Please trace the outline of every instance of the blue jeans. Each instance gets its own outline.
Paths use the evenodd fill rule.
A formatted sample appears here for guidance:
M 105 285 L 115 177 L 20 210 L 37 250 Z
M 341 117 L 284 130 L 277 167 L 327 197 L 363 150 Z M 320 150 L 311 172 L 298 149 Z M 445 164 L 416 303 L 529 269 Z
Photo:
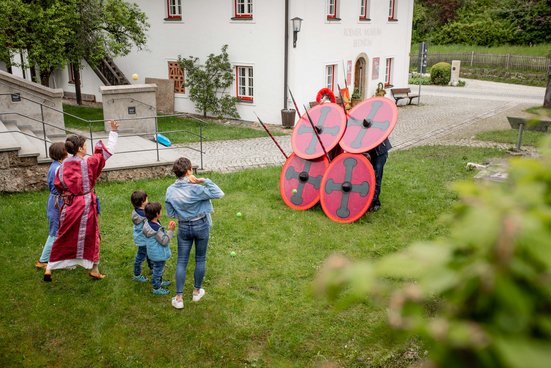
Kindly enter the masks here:
M 141 275 L 142 271 L 142 263 L 146 260 L 150 270 L 152 270 L 152 265 L 150 260 L 147 256 L 147 250 L 146 246 L 138 246 L 137 249 L 134 266 L 134 275 L 137 276 Z
M 190 252 L 193 244 L 195 241 L 195 257 L 194 286 L 197 289 L 201 288 L 202 282 L 205 274 L 206 266 L 206 256 L 210 230 L 210 226 L 208 222 L 207 215 L 199 220 L 191 222 L 180 221 L 178 228 L 178 255 L 176 269 L 176 294 L 182 294 L 186 278 L 186 270 L 189 259 Z
M 380 205 L 379 197 L 381 189 L 382 182 L 383 176 L 383 169 L 388 157 L 388 152 L 380 156 L 376 155 L 372 158 L 372 162 L 375 173 L 376 185 L 375 191 L 372 203 Z
M 153 289 L 157 289 L 161 287 L 162 279 L 162 277 L 164 273 L 165 265 L 166 261 L 151 261 L 152 269 L 152 285 Z

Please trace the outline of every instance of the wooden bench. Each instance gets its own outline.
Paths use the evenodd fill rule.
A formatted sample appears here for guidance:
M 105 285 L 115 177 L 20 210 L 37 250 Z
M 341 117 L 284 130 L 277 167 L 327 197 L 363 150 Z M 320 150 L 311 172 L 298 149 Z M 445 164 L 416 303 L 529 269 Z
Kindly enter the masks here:
M 516 151 L 520 150 L 521 143 L 522 139 L 522 134 L 524 129 L 534 131 L 547 132 L 548 128 L 551 124 L 551 120 L 546 120 L 532 119 L 521 117 L 516 117 L 508 116 L 507 118 L 512 129 L 518 129 L 518 135 L 516 147 Z
M 402 99 L 409 99 L 408 105 L 411 104 L 413 99 L 417 98 L 419 103 L 419 95 L 417 94 L 412 94 L 410 88 L 392 88 L 391 91 L 392 96 L 395 100 L 397 106 L 399 101 Z

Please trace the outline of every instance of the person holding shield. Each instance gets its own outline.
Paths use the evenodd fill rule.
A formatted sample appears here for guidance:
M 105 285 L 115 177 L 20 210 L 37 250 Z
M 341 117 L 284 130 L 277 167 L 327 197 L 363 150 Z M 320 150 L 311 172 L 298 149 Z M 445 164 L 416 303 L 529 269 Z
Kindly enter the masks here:
M 379 210 L 381 206 L 381 203 L 379 197 L 380 196 L 384 169 L 388 156 L 388 151 L 393 147 L 387 137 L 383 142 L 376 147 L 372 149 L 367 152 L 368 158 L 370 158 L 371 163 L 375 172 L 376 186 L 374 196 L 371 204 L 368 210 L 370 212 L 375 212 Z

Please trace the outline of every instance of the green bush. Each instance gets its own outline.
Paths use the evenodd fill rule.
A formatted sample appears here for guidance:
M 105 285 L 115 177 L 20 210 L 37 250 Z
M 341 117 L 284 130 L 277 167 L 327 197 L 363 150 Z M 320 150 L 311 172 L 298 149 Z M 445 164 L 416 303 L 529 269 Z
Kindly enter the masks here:
M 444 62 L 440 62 L 434 65 L 433 65 L 430 72 L 431 76 L 431 80 L 432 84 L 439 85 L 448 85 L 450 81 L 451 77 L 451 64 Z
M 401 251 L 370 262 L 356 264 L 334 255 L 321 270 L 318 281 L 326 295 L 350 305 L 365 301 L 378 304 L 387 310 L 389 326 L 401 336 L 421 338 L 424 346 L 430 351 L 429 358 L 433 362 L 432 367 L 497 367 L 520 368 L 548 367 L 551 357 L 551 139 L 547 139 L 541 149 L 542 157 L 537 159 L 511 159 L 508 181 L 501 184 L 465 182 L 454 186 L 461 197 L 461 203 L 445 221 L 453 225 L 449 235 L 439 241 L 416 243 Z

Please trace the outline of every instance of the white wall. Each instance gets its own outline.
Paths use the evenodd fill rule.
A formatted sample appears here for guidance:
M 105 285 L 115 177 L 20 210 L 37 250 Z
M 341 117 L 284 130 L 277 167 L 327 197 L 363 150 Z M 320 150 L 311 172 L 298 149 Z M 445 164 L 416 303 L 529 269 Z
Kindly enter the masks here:
M 267 123 L 281 124 L 280 110 L 284 107 L 284 0 L 271 1 L 261 0 L 254 1 L 254 19 L 250 21 L 233 21 L 233 0 L 205 0 L 197 1 L 183 0 L 183 21 L 172 22 L 163 20 L 166 16 L 166 0 L 134 0 L 149 17 L 150 27 L 146 49 L 115 60 L 128 79 L 136 72 L 140 78 L 132 83 L 143 84 L 146 77 L 159 78 L 168 78 L 168 61 L 178 60 L 178 55 L 199 57 L 202 63 L 209 53 L 218 54 L 223 44 L 228 44 L 229 59 L 233 64 L 254 66 L 254 103 L 238 103 L 238 110 L 243 120 L 256 121 L 255 112 Z M 413 0 L 397 0 L 397 22 L 388 22 L 388 0 L 371 0 L 371 22 L 359 22 L 359 1 L 339 1 L 340 21 L 326 21 L 326 0 L 290 0 L 289 18 L 298 17 L 303 18 L 302 28 L 299 34 L 296 48 L 292 47 L 293 31 L 289 21 L 289 85 L 302 111 L 302 105 L 314 100 L 319 89 L 324 87 L 325 64 L 337 64 L 336 83 L 344 87 L 345 69 L 348 59 L 352 62 L 351 82 L 354 83 L 354 65 L 358 56 L 363 53 L 368 56 L 367 74 L 368 80 L 367 98 L 373 95 L 379 81 L 384 81 L 385 58 L 394 57 L 393 85 L 401 87 L 407 85 L 413 4 Z M 101 83 L 88 66 L 84 67 L 82 89 L 83 93 L 94 93 L 100 100 L 99 87 Z M 175 111 L 196 112 L 186 93 L 175 95 Z M 56 83 L 65 90 L 74 91 L 74 87 L 67 84 L 68 72 L 56 73 Z M 380 58 L 379 80 L 370 81 L 373 56 Z M 235 86 L 231 86 L 230 93 L 235 95 Z M 354 86 L 349 86 L 351 94 Z

